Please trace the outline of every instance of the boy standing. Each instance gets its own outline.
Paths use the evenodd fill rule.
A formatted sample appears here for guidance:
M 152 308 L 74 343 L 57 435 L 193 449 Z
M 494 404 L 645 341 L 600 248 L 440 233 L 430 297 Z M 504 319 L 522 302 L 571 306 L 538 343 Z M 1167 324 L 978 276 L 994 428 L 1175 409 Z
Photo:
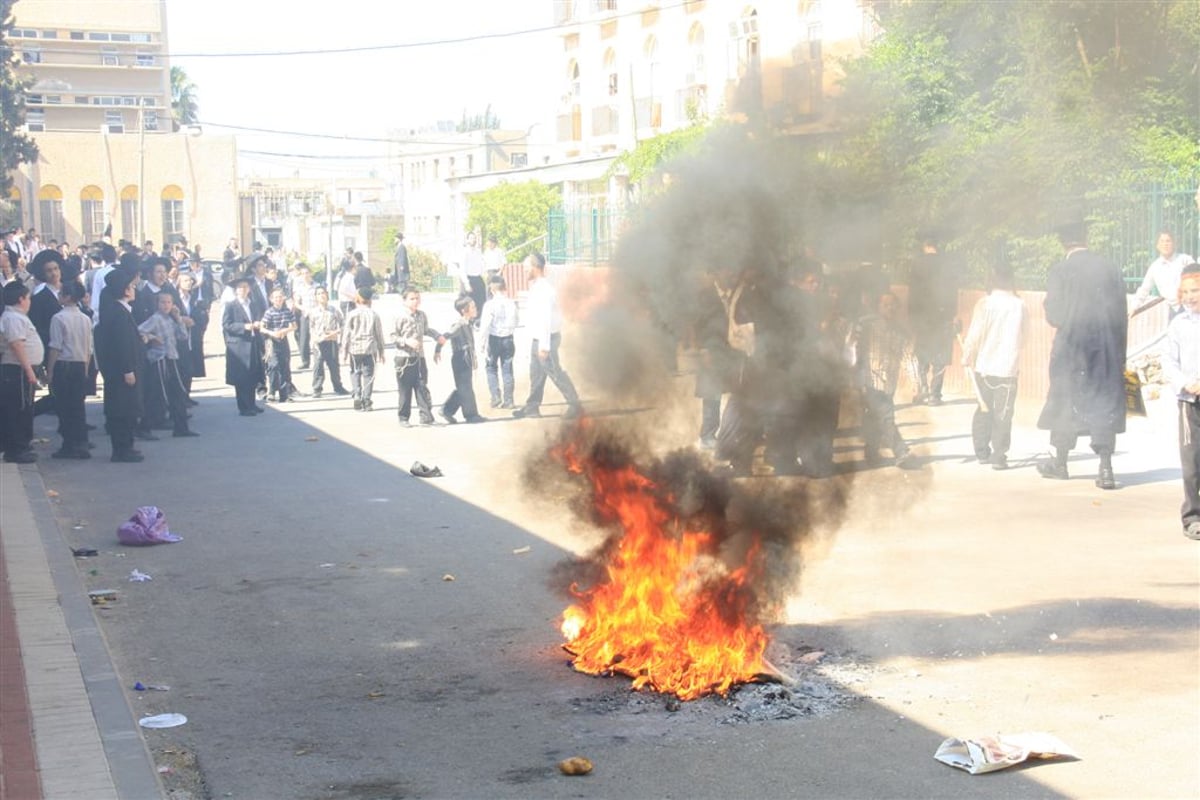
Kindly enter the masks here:
M 1008 469 L 1007 452 L 1011 442 L 1011 430 L 1017 392 L 1019 358 L 1025 323 L 1023 301 L 1015 294 L 1013 277 L 1010 267 L 996 266 L 992 273 L 993 288 L 987 296 L 980 299 L 974 308 L 968 333 L 962 344 L 962 365 L 970 370 L 975 386 L 978 403 L 972 422 L 972 435 L 975 454 L 980 464 L 990 463 L 994 470 Z
M 476 317 L 475 301 L 470 295 L 462 294 L 455 300 L 455 309 L 460 315 L 436 347 L 434 357 L 435 363 L 440 362 L 441 350 L 446 340 L 451 343 L 451 365 L 455 388 L 443 403 L 442 415 L 448 424 L 456 424 L 455 413 L 461 408 L 466 422 L 475 423 L 485 421 L 478 411 L 473 388 L 473 371 L 476 365 L 473 322 Z
M 0 446 L 4 451 L 4 461 L 12 463 L 34 463 L 38 458 L 32 449 L 34 409 L 34 392 L 39 382 L 34 367 L 42 364 L 44 357 L 44 347 L 33 324 L 29 319 L 30 295 L 28 287 L 21 280 L 14 280 L 3 287 L 4 311 L 0 316 L 0 338 L 5 344 L 0 353 Z
M 508 296 L 506 282 L 502 275 L 495 274 L 488 279 L 492 297 L 484 304 L 480 317 L 479 329 L 483 336 L 483 346 L 485 358 L 485 368 L 489 390 L 491 408 L 514 409 L 514 388 L 513 361 L 515 353 L 514 332 L 518 322 L 517 304 Z
M 328 367 L 335 394 L 340 395 L 350 394 L 344 388 L 341 381 L 338 354 L 338 344 L 340 339 L 343 319 L 340 311 L 329 303 L 328 290 L 321 285 L 313 290 L 314 305 L 311 311 L 309 324 L 315 359 L 312 377 L 312 393 L 314 398 L 320 398 L 323 393 L 325 370 Z
M 289 334 L 296 330 L 295 314 L 284 305 L 285 293 L 283 287 L 275 286 L 270 293 L 270 306 L 261 318 L 261 330 L 269 346 L 266 362 L 268 385 L 268 400 L 273 393 L 280 403 L 290 401 L 291 378 Z
M 1182 269 L 1178 299 L 1181 311 L 1169 323 L 1163 364 L 1165 375 L 1178 400 L 1179 412 L 1179 443 L 1184 491 L 1184 500 L 1181 511 L 1184 534 L 1189 539 L 1200 541 L 1200 266 L 1194 263 Z
M 151 427 L 162 421 L 169 414 L 174 437 L 187 437 L 199 435 L 187 429 L 186 392 L 178 367 L 178 337 L 185 332 L 181 323 L 174 318 L 174 297 L 166 292 L 158 292 L 156 313 L 139 325 L 138 330 L 146 344 L 146 359 L 149 367 L 144 399 L 146 408 L 146 417 L 151 420 Z
M 372 395 L 376 361 L 383 361 L 384 345 L 381 320 L 371 307 L 373 291 L 368 285 L 356 291 L 355 307 L 347 317 L 342 342 L 342 355 L 348 358 L 351 368 L 353 406 L 355 410 L 369 411 L 373 410 Z
M 52 454 L 52 458 L 86 459 L 90 457 L 85 408 L 89 369 L 94 345 L 91 319 L 80 310 L 80 303 L 86 292 L 82 284 L 75 279 L 64 284 L 60 297 L 62 309 L 50 319 L 49 337 L 48 376 L 59 420 L 59 431 L 63 440 L 61 448 Z
M 868 465 L 880 464 L 880 447 L 891 449 L 897 467 L 908 468 L 915 466 L 910 456 L 909 448 L 896 426 L 894 398 L 901 368 L 906 368 L 914 385 L 918 383 L 911 337 L 896 319 L 899 305 L 898 298 L 889 291 L 879 297 L 876 313 L 862 317 L 852 335 L 856 367 L 863 393 L 862 422 L 865 460 Z
M 420 308 L 421 297 L 417 290 L 408 287 L 403 293 L 404 309 L 394 323 L 393 340 L 398 352 L 394 363 L 400 397 L 398 415 L 401 426 L 408 426 L 413 396 L 415 393 L 421 424 L 431 426 L 434 422 L 430 393 L 427 386 L 428 370 L 423 348 L 426 335 L 442 344 L 445 337 L 429 327 L 427 315 Z

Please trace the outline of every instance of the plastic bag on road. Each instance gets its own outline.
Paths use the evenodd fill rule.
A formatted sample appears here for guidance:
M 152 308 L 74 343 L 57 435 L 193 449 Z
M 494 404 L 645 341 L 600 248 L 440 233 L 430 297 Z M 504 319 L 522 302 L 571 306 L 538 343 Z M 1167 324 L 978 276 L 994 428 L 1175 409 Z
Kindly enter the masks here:
M 138 508 L 133 516 L 117 528 L 118 540 L 124 545 L 138 546 L 178 542 L 182 538 L 170 533 L 163 512 L 155 506 L 144 506 Z

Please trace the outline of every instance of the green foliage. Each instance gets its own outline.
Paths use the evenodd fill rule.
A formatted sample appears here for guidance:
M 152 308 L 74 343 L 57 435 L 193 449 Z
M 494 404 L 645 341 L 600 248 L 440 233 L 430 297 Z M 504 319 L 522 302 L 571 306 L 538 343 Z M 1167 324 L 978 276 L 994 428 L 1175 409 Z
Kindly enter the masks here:
M 540 239 L 546 235 L 549 212 L 559 206 L 561 201 L 559 187 L 531 180 L 523 183 L 503 183 L 492 188 L 470 195 L 466 226 L 468 230 L 482 229 L 484 237 L 495 236 L 501 249 L 506 251 L 509 262 L 519 261 L 532 250 L 545 249 L 545 244 Z
M 468 115 L 466 109 L 463 110 L 462 120 L 456 126 L 456 132 L 467 132 L 479 130 L 495 130 L 500 128 L 500 119 L 492 110 L 490 103 L 481 114 Z
M 962 0 L 880 4 L 884 32 L 862 57 L 847 62 L 840 108 L 845 136 L 833 149 L 832 161 L 844 177 L 844 186 L 882 214 L 889 252 L 911 252 L 918 228 L 937 228 L 979 276 L 1002 252 L 1033 281 L 1034 261 L 1047 255 L 1045 234 L 1068 217 L 1091 212 L 1098 231 L 1106 228 L 1095 200 L 1171 174 L 1194 175 L 1200 172 L 1200 115 L 1200 13 L 1194 0 L 1146 0 L 1134 3 L 1076 0 L 1052 3 L 981 3 Z
M 703 121 L 694 120 L 690 126 L 642 140 L 632 150 L 626 151 L 616 158 L 606 174 L 606 179 L 623 170 L 628 176 L 631 184 L 642 184 L 653 176 L 662 168 L 673 160 L 697 151 L 710 131 L 710 125 Z
M 176 66 L 172 66 L 170 72 L 171 95 L 172 111 L 177 125 L 188 125 L 197 123 L 199 119 L 197 92 L 197 87 L 189 78 L 183 68 Z
M 446 267 L 437 255 L 432 251 L 410 246 L 408 248 L 411 280 L 410 285 L 423 292 L 430 291 L 433 287 L 435 277 L 447 275 Z
M 21 164 L 36 161 L 38 154 L 36 143 L 24 133 L 18 133 L 17 128 L 25 123 L 25 93 L 29 82 L 19 80 L 14 69 L 14 52 L 9 34 L 13 25 L 12 8 L 15 0 L 0 0 L 0 197 L 6 202 L 12 183 L 11 171 Z

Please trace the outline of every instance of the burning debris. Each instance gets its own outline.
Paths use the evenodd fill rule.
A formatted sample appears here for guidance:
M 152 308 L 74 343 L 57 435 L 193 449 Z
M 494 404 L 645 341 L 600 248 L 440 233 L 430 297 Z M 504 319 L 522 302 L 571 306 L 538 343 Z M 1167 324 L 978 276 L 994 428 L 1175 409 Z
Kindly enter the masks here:
M 756 491 L 712 474 L 704 459 L 691 451 L 679 451 L 661 459 L 646 457 L 642 466 L 619 434 L 591 419 L 565 429 L 543 466 L 555 465 L 570 476 L 578 493 L 576 508 L 610 534 L 591 557 L 562 565 L 560 575 L 574 602 L 563 611 L 561 628 L 575 669 L 593 675 L 623 674 L 633 679 L 633 687 L 689 700 L 711 694 L 726 695 L 738 684 L 788 681 L 765 656 L 770 639 L 764 625 L 777 616 L 785 590 L 793 583 L 799 564 L 797 531 L 807 530 L 808 496 L 802 491 L 785 494 L 770 487 Z

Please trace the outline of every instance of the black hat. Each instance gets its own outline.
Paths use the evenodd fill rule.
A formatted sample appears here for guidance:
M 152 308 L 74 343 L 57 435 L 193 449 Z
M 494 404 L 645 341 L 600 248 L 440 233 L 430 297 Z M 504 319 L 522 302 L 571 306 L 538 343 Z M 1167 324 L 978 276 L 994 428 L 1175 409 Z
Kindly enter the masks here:
M 106 242 L 100 242 L 93 245 L 101 256 L 104 263 L 111 264 L 116 263 L 117 259 L 116 249 L 110 244 Z
M 261 253 L 256 253 L 245 262 L 245 266 L 248 271 L 252 270 L 260 261 L 267 261 L 268 257 Z
M 28 265 L 27 269 L 38 281 L 45 282 L 45 266 L 50 263 L 56 263 L 61 271 L 64 264 L 64 260 L 61 254 L 57 250 L 49 249 L 44 249 L 36 254 Z
M 250 283 L 253 279 L 245 273 L 237 273 L 227 280 L 227 285 L 233 287 L 240 283 Z
M 365 301 L 371 301 L 374 296 L 374 290 L 369 286 L 364 286 L 356 290 L 357 294 Z
M 114 268 L 105 275 L 104 282 L 105 287 L 110 293 L 123 294 L 127 287 L 134 281 L 134 274 L 121 268 Z

